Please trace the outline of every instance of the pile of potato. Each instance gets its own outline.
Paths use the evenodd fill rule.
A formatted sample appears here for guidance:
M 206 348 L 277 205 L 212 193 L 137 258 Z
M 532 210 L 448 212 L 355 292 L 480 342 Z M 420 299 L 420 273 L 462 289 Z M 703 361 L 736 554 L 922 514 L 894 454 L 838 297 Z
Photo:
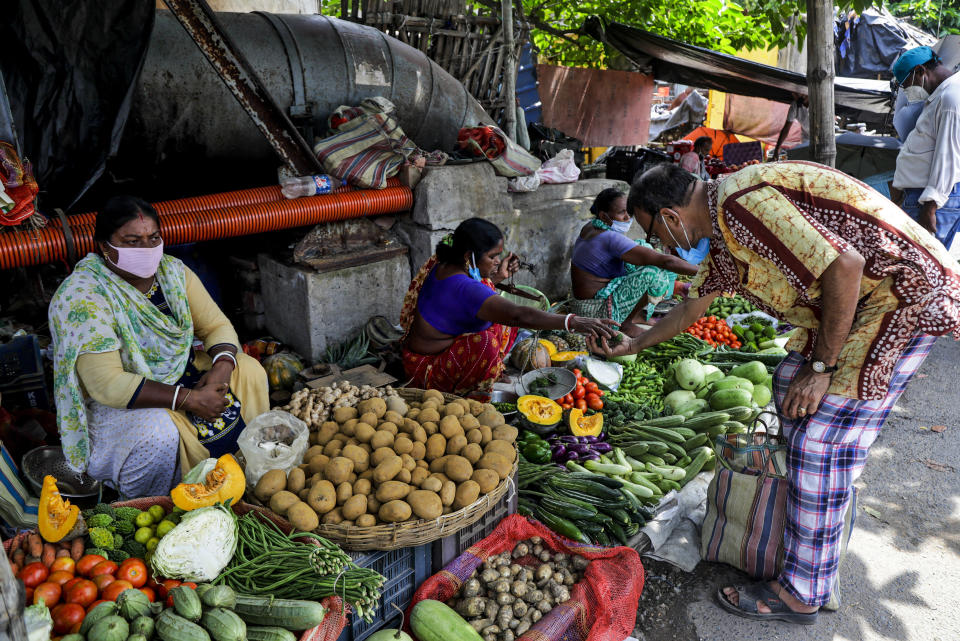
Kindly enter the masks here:
M 303 464 L 288 472 L 273 470 L 263 475 L 254 489 L 255 496 L 302 531 L 311 531 L 321 523 L 364 527 L 421 519 L 434 519 L 470 505 L 482 495 L 491 492 L 511 473 L 516 456 L 517 429 L 504 423 L 503 416 L 491 405 L 461 398 L 447 404 L 440 391 L 427 390 L 422 401 L 407 405 L 400 397 L 366 399 L 354 406 L 333 409 L 331 419 L 313 428 Z

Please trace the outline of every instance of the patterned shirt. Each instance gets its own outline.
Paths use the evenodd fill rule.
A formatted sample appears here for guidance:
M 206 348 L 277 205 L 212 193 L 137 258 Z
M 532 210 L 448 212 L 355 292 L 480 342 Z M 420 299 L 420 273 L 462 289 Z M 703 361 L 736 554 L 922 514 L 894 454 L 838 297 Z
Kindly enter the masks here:
M 807 161 L 755 165 L 707 186 L 713 230 L 709 260 L 702 263 L 691 290 L 692 297 L 714 293 L 738 293 L 753 302 L 758 308 L 797 327 L 788 347 L 810 359 L 816 341 L 822 309 L 820 276 L 838 256 L 853 248 L 866 260 L 859 289 L 856 313 L 847 341 L 841 351 L 829 393 L 864 400 L 882 399 L 887 393 L 893 368 L 911 337 L 918 332 L 934 335 L 952 333 L 960 339 L 960 267 L 937 241 L 897 207 L 868 186 L 836 170 Z

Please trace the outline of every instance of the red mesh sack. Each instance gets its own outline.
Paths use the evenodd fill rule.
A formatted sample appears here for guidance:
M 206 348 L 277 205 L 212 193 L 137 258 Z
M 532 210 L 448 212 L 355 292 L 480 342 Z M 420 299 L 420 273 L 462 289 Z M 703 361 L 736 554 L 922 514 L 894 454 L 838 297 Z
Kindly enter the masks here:
M 555 607 L 516 641 L 619 641 L 628 637 L 634 629 L 639 598 L 644 584 L 644 571 L 638 554 L 634 549 L 625 547 L 601 547 L 573 542 L 554 533 L 541 523 L 513 513 L 503 519 L 491 534 L 448 564 L 442 571 L 427 579 L 415 592 L 406 617 L 408 622 L 413 606 L 420 601 L 430 599 L 445 602 L 452 598 L 459 588 L 488 557 L 513 549 L 521 541 L 538 535 L 552 551 L 578 555 L 593 561 L 588 567 L 582 580 L 571 588 L 569 601 Z
M 324 620 L 320 625 L 303 632 L 298 641 L 336 641 L 339 637 L 345 626 L 349 609 L 340 597 L 331 596 L 323 598 L 320 602 L 327 610 Z M 232 508 L 239 517 L 251 511 L 258 511 L 259 516 L 267 519 L 277 524 L 284 533 L 289 533 L 292 528 L 290 523 L 276 515 L 264 509 L 241 501 Z M 173 501 L 167 496 L 140 498 L 111 504 L 115 507 L 134 507 L 144 511 L 153 505 L 161 505 L 168 513 L 173 507 Z M 317 544 L 311 539 L 307 539 L 310 544 Z

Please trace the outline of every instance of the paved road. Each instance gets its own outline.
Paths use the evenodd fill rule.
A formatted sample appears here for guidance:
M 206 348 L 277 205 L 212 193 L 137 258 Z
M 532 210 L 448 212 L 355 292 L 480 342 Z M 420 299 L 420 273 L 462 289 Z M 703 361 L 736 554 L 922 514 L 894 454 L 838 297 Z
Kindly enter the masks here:
M 641 600 L 635 637 L 643 641 L 766 641 L 777 638 L 792 641 L 952 641 L 960 639 L 960 531 L 960 343 L 947 338 L 940 339 L 891 414 L 859 481 L 859 508 L 850 546 L 841 573 L 842 608 L 836 613 L 822 613 L 816 626 L 799 626 L 782 623 L 754 623 L 727 613 L 714 604 L 713 593 L 718 583 L 742 580 L 741 574 L 725 566 L 701 563 L 693 574 L 685 574 L 664 564 L 647 563 L 648 585 Z M 932 426 L 947 426 L 941 434 L 930 430 Z

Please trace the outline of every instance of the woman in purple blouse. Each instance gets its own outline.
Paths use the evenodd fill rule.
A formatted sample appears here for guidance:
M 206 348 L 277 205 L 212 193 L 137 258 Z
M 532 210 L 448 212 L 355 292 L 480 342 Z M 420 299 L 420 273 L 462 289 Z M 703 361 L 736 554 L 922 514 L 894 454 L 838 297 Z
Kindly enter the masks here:
M 436 252 L 412 281 L 404 302 L 401 320 L 405 333 L 403 340 L 403 364 L 411 386 L 485 398 L 502 373 L 504 357 L 512 347 L 517 327 L 536 329 L 565 329 L 593 336 L 612 336 L 614 323 L 608 320 L 550 313 L 515 304 L 497 294 L 494 285 L 519 270 L 519 260 L 513 253 L 503 256 L 503 234 L 497 226 L 482 218 L 471 218 L 460 224 L 452 235 L 446 237 L 437 245 Z
M 693 275 L 697 272 L 697 266 L 675 256 L 658 251 L 642 240 L 632 240 L 625 235 L 631 227 L 633 220 L 626 207 L 626 195 L 614 188 L 607 188 L 598 195 L 590 210 L 596 218 L 582 228 L 574 246 L 571 264 L 571 274 L 575 309 L 593 309 L 593 314 L 610 318 L 621 325 L 621 330 L 630 337 L 636 335 L 640 329 L 636 326 L 660 299 L 673 294 L 676 274 Z

